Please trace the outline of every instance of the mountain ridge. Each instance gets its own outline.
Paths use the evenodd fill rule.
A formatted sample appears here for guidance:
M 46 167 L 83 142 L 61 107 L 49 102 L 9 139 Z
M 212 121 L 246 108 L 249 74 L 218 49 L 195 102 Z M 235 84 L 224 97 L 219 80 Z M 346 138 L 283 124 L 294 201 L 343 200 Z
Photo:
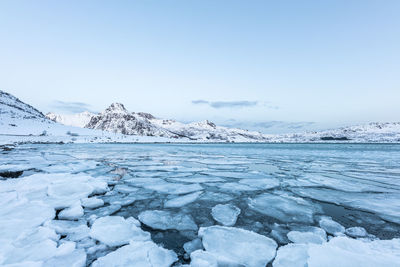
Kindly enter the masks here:
M 69 115 L 61 115 L 53 113 L 44 114 L 32 106 L 23 102 L 13 95 L 0 90 L 0 136 L 34 136 L 40 142 L 51 142 L 55 140 L 74 142 L 79 138 L 79 142 L 254 142 L 277 143 L 283 142 L 292 143 L 320 142 L 389 143 L 400 143 L 400 122 L 374 122 L 366 124 L 343 127 L 335 129 L 320 131 L 313 131 L 290 134 L 264 134 L 240 129 L 218 126 L 207 120 L 185 124 L 174 120 L 157 118 L 150 113 L 140 112 L 130 112 L 120 103 L 113 103 L 101 113 L 95 114 L 88 112 Z
M 209 121 L 198 122 L 186 124 L 169 119 L 163 119 L 157 118 L 150 113 L 140 112 L 130 112 L 120 103 L 113 103 L 102 112 L 93 116 L 89 122 L 85 127 L 87 128 L 107 131 L 130 135 L 134 134 L 152 136 L 156 136 L 179 139 L 180 138 L 187 138 L 190 140 L 201 140 L 205 141 L 209 140 L 235 142 L 250 141 L 265 141 L 266 139 L 261 133 L 255 132 L 250 132 L 246 130 L 232 128 L 220 127 Z

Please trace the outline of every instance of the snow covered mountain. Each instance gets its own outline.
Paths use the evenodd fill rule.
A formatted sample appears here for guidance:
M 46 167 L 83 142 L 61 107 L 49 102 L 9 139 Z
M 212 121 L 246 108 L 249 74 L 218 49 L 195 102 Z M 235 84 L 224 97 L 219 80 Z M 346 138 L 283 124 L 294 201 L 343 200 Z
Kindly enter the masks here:
M 69 126 L 58 123 L 50 119 L 33 107 L 23 102 L 14 96 L 10 94 L 0 90 L 0 144 L 9 144 L 19 142 L 65 142 L 79 142 L 83 143 L 96 142 L 170 142 L 171 139 L 156 137 L 138 136 L 134 135 L 130 136 L 126 136 L 121 134 L 105 133 L 95 130 L 84 128 Z M 72 116 L 67 119 L 63 117 L 51 116 L 55 120 L 60 119 L 67 124 L 73 125 L 84 124 L 92 115 L 85 113 L 78 116 Z
M 216 126 L 214 123 L 208 121 L 186 124 L 171 120 L 159 119 L 148 113 L 138 112 L 140 113 L 130 112 L 120 103 L 114 103 L 103 112 L 97 115 L 94 115 L 85 127 L 88 128 L 101 130 L 129 135 L 136 134 L 134 135 L 156 136 L 179 139 L 180 138 L 186 138 L 190 140 L 203 141 L 249 142 L 266 141 L 266 139 L 261 133 L 238 129 L 234 129 Z
M 39 111 L 33 107 L 19 100 L 19 99 L 12 95 L 0 90 L 0 122 L 1 134 L 16 134 L 20 135 L 37 134 L 41 134 L 49 127 L 54 123 L 48 119 Z M 37 129 L 35 130 L 32 132 L 33 129 Z
M 84 112 L 75 114 L 67 115 L 59 115 L 51 112 L 46 114 L 46 117 L 51 120 L 68 126 L 71 126 L 84 128 L 95 114 L 87 111 Z
M 85 112 L 73 115 L 59 115 L 50 113 L 44 116 L 41 112 L 12 95 L 0 90 L 0 142 L 12 141 L 35 142 L 140 142 L 189 142 L 290 142 L 336 142 L 375 143 L 379 142 L 386 143 L 400 142 L 400 122 L 386 123 L 372 123 L 363 125 L 343 127 L 336 129 L 322 131 L 291 134 L 269 135 L 245 130 L 216 126 L 213 122 L 205 121 L 186 124 L 171 120 L 159 119 L 148 113 L 140 112 L 136 113 L 127 111 L 123 105 L 118 103 L 113 104 L 100 114 Z M 13 136 L 10 140 L 7 136 Z
M 269 142 L 335 142 L 378 143 L 380 142 L 385 143 L 396 143 L 400 142 L 400 122 L 384 123 L 379 123 L 376 122 L 367 124 L 343 127 L 336 129 L 313 132 L 309 132 L 293 134 L 275 135 L 269 136 Z
M 0 90 L 0 113 L 2 116 L 6 116 L 13 119 L 36 119 L 46 121 L 45 116 L 39 111 L 33 107 L 21 101 L 14 96 L 10 94 Z

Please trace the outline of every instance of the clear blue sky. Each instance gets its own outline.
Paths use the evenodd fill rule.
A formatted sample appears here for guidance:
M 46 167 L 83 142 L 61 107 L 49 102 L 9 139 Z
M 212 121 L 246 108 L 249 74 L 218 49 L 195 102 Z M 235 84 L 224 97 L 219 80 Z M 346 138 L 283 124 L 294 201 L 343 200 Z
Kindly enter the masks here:
M 221 124 L 255 128 L 267 132 L 276 131 L 275 126 L 292 131 L 374 121 L 400 121 L 400 1 L 337 0 L 313 1 L 114 1 L 2 1 L 0 3 L 0 89 L 7 91 L 46 112 L 53 111 L 64 113 L 86 109 L 101 111 L 114 101 L 122 102 L 129 110 L 150 112 L 157 116 L 185 121 L 209 119 Z

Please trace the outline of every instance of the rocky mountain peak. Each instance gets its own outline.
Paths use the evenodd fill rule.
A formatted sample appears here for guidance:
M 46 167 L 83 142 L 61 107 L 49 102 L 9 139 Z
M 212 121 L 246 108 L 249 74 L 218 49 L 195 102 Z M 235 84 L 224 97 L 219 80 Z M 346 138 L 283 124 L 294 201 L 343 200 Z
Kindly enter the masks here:
M 137 114 L 142 117 L 150 120 L 152 119 L 156 119 L 155 118 L 152 114 L 143 112 L 138 112 Z
M 124 106 L 123 104 L 115 102 L 116 103 L 112 103 L 105 111 L 107 113 L 128 113 L 128 112 Z

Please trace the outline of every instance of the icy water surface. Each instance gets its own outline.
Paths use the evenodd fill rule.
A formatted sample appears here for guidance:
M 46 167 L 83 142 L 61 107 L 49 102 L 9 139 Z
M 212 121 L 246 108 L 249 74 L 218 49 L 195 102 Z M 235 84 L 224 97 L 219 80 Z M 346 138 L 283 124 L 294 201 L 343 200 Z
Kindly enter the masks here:
M 372 144 L 186 144 L 79 144 L 51 145 L 33 145 L 23 145 L 2 154 L 0 164 L 15 165 L 14 169 L 24 170 L 22 177 L 38 173 L 57 173 L 86 174 L 108 183 L 111 190 L 105 194 L 99 194 L 97 198 L 102 199 L 106 205 L 96 208 L 84 208 L 84 216 L 88 221 L 95 216 L 115 215 L 138 218 L 142 223 L 142 229 L 149 232 L 153 241 L 177 253 L 181 262 L 185 262 L 183 244 L 197 238 L 198 227 L 223 224 L 245 229 L 270 237 L 280 245 L 288 244 L 287 233 L 308 226 L 317 226 L 322 216 L 328 216 L 346 228 L 357 226 L 364 227 L 368 233 L 382 239 L 400 238 L 400 145 Z M 88 256 L 88 263 L 98 256 Z

